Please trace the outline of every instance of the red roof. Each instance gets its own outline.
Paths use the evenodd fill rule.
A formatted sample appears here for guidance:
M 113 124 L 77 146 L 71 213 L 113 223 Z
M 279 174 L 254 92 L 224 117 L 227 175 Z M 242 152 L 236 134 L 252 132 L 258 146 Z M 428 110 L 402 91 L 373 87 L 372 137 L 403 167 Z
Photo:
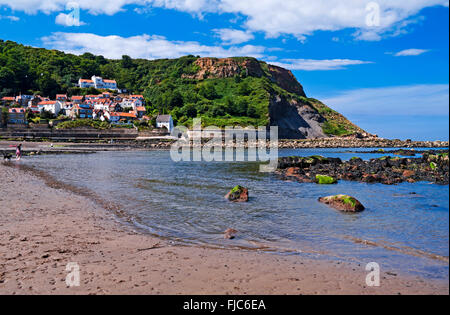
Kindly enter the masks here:
M 51 105 L 56 103 L 56 101 L 41 101 L 43 102 L 39 102 L 38 105 Z
M 123 117 L 136 118 L 136 115 L 131 113 L 118 113 L 120 117 Z
M 80 82 L 93 83 L 93 81 L 92 80 L 84 79 L 80 79 Z
M 83 98 L 83 96 L 72 96 L 71 99 L 74 100 L 82 100 Z
M 145 113 L 146 109 L 146 108 L 142 106 L 140 106 L 135 109 L 139 112 L 140 111 L 144 111 Z
M 22 108 L 10 108 L 9 111 L 9 113 L 23 113 L 26 111 Z
M 3 97 L 2 100 L 5 101 L 15 101 L 15 97 Z
M 129 97 L 134 98 L 142 98 L 143 99 L 144 98 L 143 95 L 132 95 Z
M 103 81 L 107 83 L 117 83 L 115 82 L 117 81 L 113 80 L 104 79 Z

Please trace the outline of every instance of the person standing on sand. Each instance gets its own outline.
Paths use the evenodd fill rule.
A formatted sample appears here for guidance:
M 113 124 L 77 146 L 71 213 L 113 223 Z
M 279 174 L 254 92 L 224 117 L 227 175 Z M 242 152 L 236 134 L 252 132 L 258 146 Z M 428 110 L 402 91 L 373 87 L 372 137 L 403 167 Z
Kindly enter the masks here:
M 22 144 L 18 144 L 20 145 L 17 145 L 16 150 L 16 160 L 18 160 L 18 162 L 21 158 L 22 154 Z

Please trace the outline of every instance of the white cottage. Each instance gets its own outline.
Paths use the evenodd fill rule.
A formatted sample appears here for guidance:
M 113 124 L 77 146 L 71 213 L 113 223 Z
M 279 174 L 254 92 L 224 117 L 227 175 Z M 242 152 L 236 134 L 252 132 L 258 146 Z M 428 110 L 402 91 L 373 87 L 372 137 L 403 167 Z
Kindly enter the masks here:
M 165 127 L 168 131 L 170 134 L 174 128 L 174 125 L 173 120 L 171 115 L 158 115 L 157 119 L 156 120 L 156 126 L 157 128 L 161 128 Z
M 92 76 L 91 80 L 85 79 L 81 79 L 80 77 L 78 84 L 80 88 L 88 88 L 93 87 L 99 89 L 106 89 L 117 90 L 117 82 L 114 80 L 103 79 L 102 77 L 96 76 Z

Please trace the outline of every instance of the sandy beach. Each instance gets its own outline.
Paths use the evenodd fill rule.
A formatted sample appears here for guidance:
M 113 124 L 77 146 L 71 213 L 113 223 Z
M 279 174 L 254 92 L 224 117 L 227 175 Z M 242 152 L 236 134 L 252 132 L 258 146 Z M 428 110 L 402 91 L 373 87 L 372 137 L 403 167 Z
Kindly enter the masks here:
M 363 265 L 309 259 L 299 256 L 281 256 L 268 253 L 205 248 L 190 246 L 175 246 L 168 241 L 147 235 L 120 221 L 116 215 L 95 201 L 57 186 L 49 187 L 44 179 L 19 169 L 16 161 L 9 166 L 0 163 L 0 294 L 256 294 L 365 294 L 449 294 L 448 282 L 427 280 L 382 270 L 380 287 L 367 287 L 365 281 L 367 273 Z M 66 265 L 73 262 L 80 266 L 80 287 L 70 287 L 66 286 Z

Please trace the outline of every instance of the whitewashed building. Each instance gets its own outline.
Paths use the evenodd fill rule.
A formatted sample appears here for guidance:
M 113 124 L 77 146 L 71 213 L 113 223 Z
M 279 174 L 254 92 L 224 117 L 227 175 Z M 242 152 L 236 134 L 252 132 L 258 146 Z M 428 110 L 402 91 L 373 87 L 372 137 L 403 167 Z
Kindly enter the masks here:
M 60 113 L 63 106 L 62 102 L 58 101 L 42 101 L 37 104 L 37 106 L 40 112 L 41 112 L 44 110 L 51 113 L 56 116 Z
M 123 109 L 127 108 L 131 108 L 135 111 L 137 107 L 142 107 L 143 105 L 143 101 L 140 99 L 138 99 L 124 98 L 120 104 L 121 108 Z
M 156 120 L 156 126 L 157 128 L 161 128 L 165 127 L 168 131 L 170 134 L 174 128 L 174 125 L 173 120 L 171 115 L 158 115 L 157 119 Z
M 78 86 L 81 88 L 88 88 L 93 87 L 99 89 L 106 89 L 117 90 L 117 83 L 115 80 L 103 79 L 102 77 L 96 76 L 92 76 L 91 80 L 87 79 L 79 79 Z

